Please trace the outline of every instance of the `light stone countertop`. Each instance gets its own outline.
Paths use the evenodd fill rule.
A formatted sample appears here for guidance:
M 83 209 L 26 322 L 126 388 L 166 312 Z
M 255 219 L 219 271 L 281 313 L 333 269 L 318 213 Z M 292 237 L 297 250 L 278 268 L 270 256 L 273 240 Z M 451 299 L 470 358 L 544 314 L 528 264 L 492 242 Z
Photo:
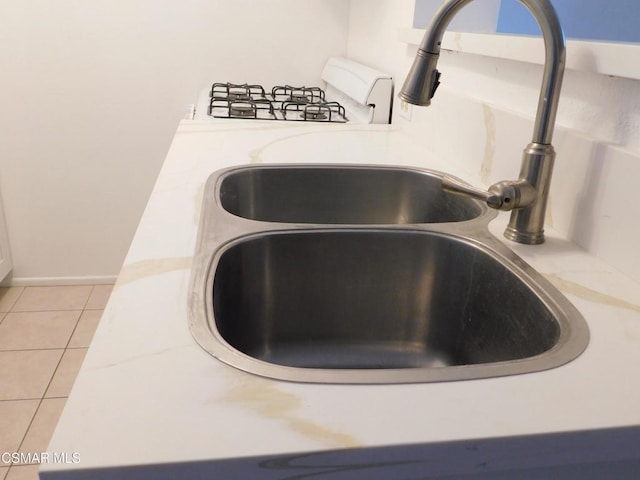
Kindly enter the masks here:
M 619 479 L 631 466 L 640 464 L 640 285 L 549 231 L 545 245 L 531 247 L 505 242 L 548 279 L 581 311 L 589 326 L 592 339 L 587 349 L 577 360 L 554 370 L 517 376 L 470 381 L 401 385 L 324 385 L 289 383 L 261 378 L 224 365 L 202 350 L 191 337 L 187 321 L 189 277 L 204 184 L 211 172 L 224 167 L 250 163 L 362 163 L 410 165 L 443 170 L 471 181 L 476 180 L 432 159 L 394 126 L 329 125 L 237 120 L 216 122 L 183 121 L 178 129 L 98 329 L 50 445 L 49 452 L 80 453 L 78 464 L 50 463 L 42 466 L 42 479 L 191 478 L 232 479 L 419 479 L 478 474 L 472 478 L 510 478 L 509 471 L 526 470 L 515 479 L 573 478 L 600 468 Z M 501 214 L 490 227 L 499 239 L 509 215 Z M 549 477 L 551 470 L 564 476 Z

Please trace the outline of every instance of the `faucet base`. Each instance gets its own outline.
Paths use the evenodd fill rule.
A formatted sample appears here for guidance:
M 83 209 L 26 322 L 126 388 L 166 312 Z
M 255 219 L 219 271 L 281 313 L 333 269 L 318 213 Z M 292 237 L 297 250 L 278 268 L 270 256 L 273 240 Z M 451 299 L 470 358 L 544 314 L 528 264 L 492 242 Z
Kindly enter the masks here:
M 540 244 L 545 243 L 544 230 L 537 232 L 522 232 L 515 228 L 508 226 L 505 230 L 504 237 L 511 241 L 523 244 L 530 245 L 536 245 Z
M 520 175 L 520 179 L 525 180 L 527 184 L 533 187 L 535 196 L 527 207 L 512 210 L 511 217 L 504 234 L 507 239 L 523 244 L 534 245 L 544 243 L 544 224 L 548 195 L 555 156 L 555 151 L 552 145 L 548 144 L 531 143 L 524 149 Z

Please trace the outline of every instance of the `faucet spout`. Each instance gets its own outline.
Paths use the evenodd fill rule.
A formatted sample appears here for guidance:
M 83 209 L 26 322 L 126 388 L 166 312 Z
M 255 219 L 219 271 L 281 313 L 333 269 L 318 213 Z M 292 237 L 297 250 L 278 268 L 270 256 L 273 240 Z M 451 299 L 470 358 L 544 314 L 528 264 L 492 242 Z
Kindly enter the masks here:
M 512 210 L 511 219 L 504 236 L 519 243 L 536 244 L 544 242 L 544 219 L 555 153 L 551 144 L 556 117 L 564 71 L 566 52 L 564 35 L 556 12 L 550 0 L 518 0 L 528 8 L 537 21 L 542 32 L 545 48 L 545 65 L 531 143 L 524 150 L 519 180 L 509 182 L 518 188 L 524 187 L 527 192 L 527 200 Z M 410 71 L 399 94 L 400 99 L 416 105 L 428 106 L 440 82 L 440 74 L 437 67 L 444 32 L 452 19 L 462 8 L 473 0 L 446 0 L 437 12 L 426 31 Z M 455 193 L 468 194 L 463 188 Z M 448 186 L 448 191 L 456 191 L 454 186 Z M 536 195 L 529 195 L 534 190 Z

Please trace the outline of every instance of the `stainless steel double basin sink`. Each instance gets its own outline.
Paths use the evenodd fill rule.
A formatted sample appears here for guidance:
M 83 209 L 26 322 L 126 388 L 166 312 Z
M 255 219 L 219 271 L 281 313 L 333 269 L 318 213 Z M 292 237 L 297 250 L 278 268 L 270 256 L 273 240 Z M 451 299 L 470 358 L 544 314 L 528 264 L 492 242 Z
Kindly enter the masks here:
M 577 310 L 548 282 L 488 231 L 488 224 L 496 214 L 477 201 L 443 192 L 441 173 L 411 168 L 350 165 L 262 165 L 237 167 L 213 173 L 206 184 L 190 294 L 190 328 L 197 342 L 218 360 L 251 373 L 280 380 L 321 383 L 408 383 L 476 379 L 541 371 L 563 365 L 580 355 L 589 341 L 588 327 Z

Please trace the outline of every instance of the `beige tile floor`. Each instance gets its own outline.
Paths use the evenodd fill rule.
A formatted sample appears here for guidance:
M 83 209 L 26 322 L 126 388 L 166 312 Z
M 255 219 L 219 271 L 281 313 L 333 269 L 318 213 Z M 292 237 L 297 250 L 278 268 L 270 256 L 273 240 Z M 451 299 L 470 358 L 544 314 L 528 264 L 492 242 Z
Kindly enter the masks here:
M 92 338 L 112 289 L 111 285 L 83 286 L 19 287 L 0 288 L 0 480 L 34 480 L 38 478 L 38 465 L 11 464 L 4 461 L 8 457 L 2 453 L 39 453 L 45 451 Z

